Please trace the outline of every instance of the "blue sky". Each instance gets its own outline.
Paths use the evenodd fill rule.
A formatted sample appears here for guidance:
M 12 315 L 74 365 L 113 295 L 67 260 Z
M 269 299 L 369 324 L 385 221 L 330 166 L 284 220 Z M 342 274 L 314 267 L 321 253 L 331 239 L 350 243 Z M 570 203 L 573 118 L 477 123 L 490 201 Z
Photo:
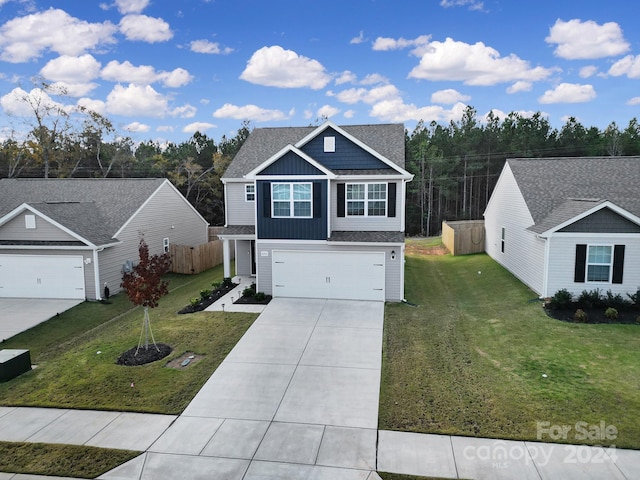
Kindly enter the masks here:
M 527 116 L 539 111 L 558 129 L 573 115 L 586 127 L 606 128 L 613 121 L 623 130 L 631 119 L 640 116 L 640 31 L 636 28 L 640 9 L 638 1 L 490 0 L 273 0 L 111 0 L 97 1 L 59 0 L 0 0 L 0 136 L 20 129 L 28 113 L 23 100 L 33 98 L 72 109 L 76 104 L 96 110 L 111 119 L 121 133 L 136 140 L 185 141 L 196 129 L 217 140 L 223 135 L 232 136 L 246 118 L 254 127 L 310 125 L 325 115 L 338 124 L 402 122 L 410 131 L 418 121 L 447 123 L 458 120 L 466 105 L 475 107 L 481 119 L 491 110 L 501 118 L 513 110 Z M 67 97 L 45 97 L 30 81 L 35 75 L 66 89 Z

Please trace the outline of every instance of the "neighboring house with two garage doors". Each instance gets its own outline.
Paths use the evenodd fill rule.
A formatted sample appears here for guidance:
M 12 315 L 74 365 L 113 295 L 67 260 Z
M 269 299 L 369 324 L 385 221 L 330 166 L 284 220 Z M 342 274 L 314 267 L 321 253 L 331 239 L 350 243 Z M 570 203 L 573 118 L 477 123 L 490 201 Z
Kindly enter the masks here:
M 102 299 L 105 283 L 112 294 L 119 292 L 123 272 L 137 263 L 139 242 L 143 236 L 151 255 L 168 252 L 170 243 L 193 246 L 208 242 L 208 223 L 167 179 L 0 179 L 0 297 L 39 298 Z
M 596 289 L 623 295 L 635 293 L 640 286 L 640 157 L 582 157 L 577 158 L 510 159 L 505 164 L 485 212 L 486 252 L 542 297 L 552 297 L 559 289 L 566 289 L 575 295 Z
M 256 290 L 278 297 L 297 297 L 397 301 L 404 300 L 404 248 L 406 184 L 414 177 L 404 169 L 405 151 L 405 133 L 403 124 L 337 126 L 329 121 L 316 127 L 257 128 L 253 130 L 223 175 L 227 224 L 219 237 L 223 241 L 225 276 L 230 276 L 230 242 L 235 244 L 235 274 L 256 276 Z

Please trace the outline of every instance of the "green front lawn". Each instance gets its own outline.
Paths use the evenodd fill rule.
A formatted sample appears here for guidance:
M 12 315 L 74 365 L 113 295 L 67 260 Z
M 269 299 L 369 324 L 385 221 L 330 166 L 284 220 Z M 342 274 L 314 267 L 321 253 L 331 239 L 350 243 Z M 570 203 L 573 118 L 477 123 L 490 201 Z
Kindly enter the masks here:
M 200 290 L 211 287 L 211 282 L 222 280 L 222 265 L 201 274 L 193 276 L 168 274 L 170 294 L 161 299 L 159 307 L 150 310 L 151 325 L 157 342 L 169 344 L 174 349 L 169 357 L 143 366 L 129 367 L 116 365 L 116 360 L 121 353 L 137 345 L 142 326 L 143 309 L 133 307 L 124 293 L 112 297 L 110 304 L 86 302 L 28 331 L 0 344 L 0 348 L 26 348 L 31 351 L 32 363 L 38 367 L 14 380 L 0 384 L 0 406 L 36 406 L 87 409 L 98 409 L 178 414 L 182 411 L 256 318 L 257 314 L 203 312 L 178 316 L 177 311 L 189 304 L 190 299 L 199 295 Z M 164 367 L 168 361 L 189 351 L 204 356 L 202 360 L 182 370 Z
M 483 255 L 459 256 L 408 254 L 406 266 L 406 297 L 415 307 L 404 304 L 388 304 L 386 309 L 379 425 L 383 429 L 513 439 L 554 441 L 547 431 L 538 439 L 538 422 L 549 422 L 545 426 L 571 426 L 565 438 L 556 439 L 567 443 L 613 444 L 619 447 L 640 449 L 640 325 L 592 325 L 565 323 L 546 316 L 535 294 L 487 256 Z M 601 424 L 617 428 L 616 438 L 603 438 L 599 434 Z M 407 252 L 419 252 L 419 242 L 434 242 L 409 240 Z

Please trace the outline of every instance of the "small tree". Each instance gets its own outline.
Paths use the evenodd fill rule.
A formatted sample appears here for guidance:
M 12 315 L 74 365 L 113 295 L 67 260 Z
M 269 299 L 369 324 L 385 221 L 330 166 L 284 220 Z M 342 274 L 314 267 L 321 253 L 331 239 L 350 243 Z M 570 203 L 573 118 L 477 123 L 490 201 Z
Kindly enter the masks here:
M 171 257 L 167 254 L 149 256 L 149 248 L 142 237 L 139 246 L 139 262 L 131 272 L 124 272 L 121 286 L 126 292 L 130 300 L 136 305 L 144 307 L 144 320 L 138 346 L 136 350 L 136 356 L 142 344 L 143 336 L 145 340 L 145 349 L 149 349 L 149 335 L 155 348 L 159 351 L 151 330 L 148 309 L 157 307 L 160 298 L 168 293 L 168 283 L 162 280 L 162 276 L 169 271 Z

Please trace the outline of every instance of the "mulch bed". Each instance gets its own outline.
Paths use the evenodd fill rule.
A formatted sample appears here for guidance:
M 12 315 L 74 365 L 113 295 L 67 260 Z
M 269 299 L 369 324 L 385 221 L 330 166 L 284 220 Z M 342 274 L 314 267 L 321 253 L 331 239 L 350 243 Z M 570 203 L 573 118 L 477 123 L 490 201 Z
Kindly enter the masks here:
M 138 350 L 137 346 L 121 354 L 117 359 L 116 364 L 126 366 L 137 366 L 147 364 L 164 358 L 172 352 L 172 348 L 168 345 L 162 343 L 158 343 L 154 346 L 152 343 L 148 348 L 141 346 Z
M 253 296 L 246 296 L 242 295 L 238 300 L 234 301 L 234 304 L 248 304 L 265 305 L 269 303 L 271 301 L 272 297 L 271 295 L 266 295 L 263 299 L 259 300 L 258 300 Z
M 219 299 L 234 289 L 238 284 L 232 283 L 228 285 L 223 285 L 217 289 L 213 291 L 210 296 L 200 300 L 200 302 L 196 305 L 189 305 L 183 308 L 176 313 L 180 314 L 184 314 L 193 313 L 197 312 L 202 311 Z
M 631 306 L 627 309 L 618 309 L 618 318 L 613 320 L 606 317 L 605 312 L 606 308 L 589 308 L 578 303 L 572 303 L 570 307 L 563 309 L 552 309 L 547 306 L 543 306 L 547 315 L 558 320 L 574 323 L 603 324 L 640 324 L 640 308 Z M 587 320 L 583 322 L 578 322 L 574 319 L 574 315 L 577 309 L 583 310 L 587 315 Z

